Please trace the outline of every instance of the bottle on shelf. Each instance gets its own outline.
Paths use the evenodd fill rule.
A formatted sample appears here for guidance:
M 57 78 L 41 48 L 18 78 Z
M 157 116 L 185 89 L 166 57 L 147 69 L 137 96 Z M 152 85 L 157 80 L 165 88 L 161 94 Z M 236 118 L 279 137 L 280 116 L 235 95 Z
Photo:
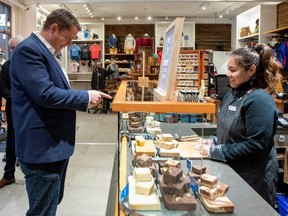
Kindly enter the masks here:
M 205 91 L 205 84 L 204 79 L 201 79 L 201 85 L 199 91 L 199 99 L 202 100 L 204 99 Z

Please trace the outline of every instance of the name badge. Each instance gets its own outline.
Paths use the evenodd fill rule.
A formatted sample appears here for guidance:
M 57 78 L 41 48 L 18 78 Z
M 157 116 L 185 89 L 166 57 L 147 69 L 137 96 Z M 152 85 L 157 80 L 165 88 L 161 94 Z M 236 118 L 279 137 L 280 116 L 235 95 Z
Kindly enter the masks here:
M 229 105 L 228 110 L 230 111 L 234 111 L 235 113 L 236 109 L 236 106 Z

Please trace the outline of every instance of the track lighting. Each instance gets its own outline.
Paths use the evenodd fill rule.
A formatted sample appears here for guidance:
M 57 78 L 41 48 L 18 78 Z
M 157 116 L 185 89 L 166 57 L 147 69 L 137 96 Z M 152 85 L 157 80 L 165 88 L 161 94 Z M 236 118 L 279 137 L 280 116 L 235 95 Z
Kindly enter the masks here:
M 93 11 L 90 6 L 89 4 L 84 4 L 83 6 L 86 10 L 87 12 L 90 16 L 91 17 L 93 18 L 94 17 L 93 12 Z

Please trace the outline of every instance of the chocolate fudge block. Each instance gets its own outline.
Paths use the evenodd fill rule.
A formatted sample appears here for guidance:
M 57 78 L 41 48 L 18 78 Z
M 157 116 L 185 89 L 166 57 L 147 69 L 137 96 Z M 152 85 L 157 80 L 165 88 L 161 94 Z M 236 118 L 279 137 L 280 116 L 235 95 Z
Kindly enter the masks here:
M 203 174 L 200 179 L 201 185 L 204 185 L 208 187 L 213 188 L 216 183 L 218 182 L 218 178 L 215 176 L 208 174 Z
M 152 166 L 153 162 L 152 157 L 147 155 L 148 154 L 144 154 L 137 156 L 136 163 L 138 167 L 148 167 Z
M 183 175 L 183 170 L 181 168 L 170 166 L 172 167 L 170 167 L 164 172 L 163 179 L 165 184 L 176 184 Z
M 129 126 L 130 124 L 130 127 L 136 128 L 141 126 L 141 123 L 139 122 L 130 122 Z
M 140 122 L 140 121 L 139 117 L 133 116 L 134 117 L 130 117 L 130 122 Z
M 218 192 L 221 196 L 224 196 L 227 192 L 229 188 L 229 185 L 225 184 L 221 182 L 219 182 L 213 187 L 217 188 Z
M 199 192 L 201 196 L 206 198 L 210 200 L 214 200 L 216 198 L 220 196 L 220 194 L 218 192 L 217 188 L 210 188 L 206 186 L 200 186 L 199 191 Z
M 184 194 L 185 193 L 189 191 L 190 187 L 190 180 L 186 177 L 182 176 L 177 183 L 178 184 L 165 184 L 163 179 L 161 179 L 160 184 L 160 186 L 162 190 L 165 194 L 169 194 L 179 196 L 183 196 Z
M 176 210 L 187 211 L 191 211 L 195 210 L 197 206 L 197 202 L 191 192 L 189 192 L 185 193 L 182 197 L 180 197 L 173 195 L 163 193 L 163 191 L 162 190 L 162 195 L 165 208 L 169 209 L 170 210 Z
M 204 174 L 206 171 L 206 167 L 201 166 L 203 167 L 200 166 L 202 165 L 193 165 L 192 168 L 192 172 L 193 172 L 199 175 Z
M 191 177 L 195 179 L 196 181 L 200 179 L 201 175 L 197 174 L 193 172 L 188 172 L 187 176 L 188 174 L 188 177 Z
M 180 161 L 176 160 L 169 159 L 165 162 L 164 166 L 168 167 L 172 166 L 177 167 L 181 167 L 181 165 Z

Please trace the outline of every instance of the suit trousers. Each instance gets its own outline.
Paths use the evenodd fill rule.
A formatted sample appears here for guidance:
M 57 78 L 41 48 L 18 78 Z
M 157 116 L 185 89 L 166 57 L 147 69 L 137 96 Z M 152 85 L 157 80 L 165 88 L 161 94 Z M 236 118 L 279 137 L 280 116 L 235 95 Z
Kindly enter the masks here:
M 26 214 L 28 216 L 56 216 L 57 206 L 61 201 L 63 197 L 64 192 L 64 188 L 66 173 L 69 159 L 65 159 L 57 162 L 42 164 L 29 164 L 19 161 L 22 171 L 25 175 L 26 187 L 27 192 L 29 201 L 29 208 Z
M 11 105 L 7 104 L 12 102 L 11 101 L 9 102 L 7 100 L 6 105 L 6 109 L 7 127 L 6 147 L 6 153 L 5 151 L 6 159 L 6 163 L 4 169 L 4 173 L 3 178 L 7 180 L 14 178 L 15 168 L 16 163 L 15 146 L 14 133 L 12 117 L 11 109 Z

